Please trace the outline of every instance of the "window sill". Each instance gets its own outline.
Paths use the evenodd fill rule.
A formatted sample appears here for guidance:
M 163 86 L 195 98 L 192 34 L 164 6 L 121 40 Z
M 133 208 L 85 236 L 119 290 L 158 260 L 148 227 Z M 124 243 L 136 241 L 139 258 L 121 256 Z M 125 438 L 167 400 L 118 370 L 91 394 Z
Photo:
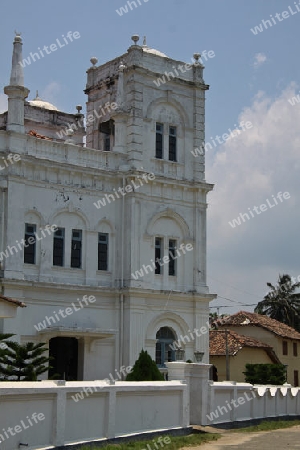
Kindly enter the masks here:
M 159 161 L 165 163 L 169 163 L 181 165 L 183 164 L 177 161 L 174 161 L 162 158 L 158 158 L 154 157 L 153 159 L 152 157 L 152 161 Z
M 81 272 L 81 273 L 85 271 L 83 268 L 76 268 L 61 266 L 52 266 L 51 269 L 54 270 L 62 270 L 66 272 L 67 271 L 71 272 L 72 274 L 75 271 Z

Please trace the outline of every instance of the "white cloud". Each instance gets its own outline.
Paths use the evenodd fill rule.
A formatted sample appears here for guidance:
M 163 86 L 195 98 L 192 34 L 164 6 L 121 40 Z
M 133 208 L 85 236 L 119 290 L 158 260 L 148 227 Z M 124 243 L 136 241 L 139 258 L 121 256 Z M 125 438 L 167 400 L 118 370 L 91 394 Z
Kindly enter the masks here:
M 261 297 L 266 293 L 266 281 L 276 282 L 279 273 L 289 273 L 293 276 L 300 274 L 299 258 L 300 192 L 300 161 L 299 157 L 300 139 L 299 131 L 300 113 L 300 104 L 293 107 L 288 103 L 288 99 L 295 95 L 296 86 L 292 84 L 275 99 L 268 98 L 264 93 L 260 92 L 255 97 L 251 106 L 245 108 L 239 117 L 239 121 L 250 121 L 254 126 L 214 150 L 207 153 L 207 181 L 216 183 L 215 190 L 209 194 L 208 233 L 209 275 L 245 290 L 258 292 Z M 290 192 L 291 198 L 234 228 L 230 226 L 228 222 L 256 206 L 266 203 L 266 199 L 270 200 L 279 192 Z M 217 289 L 220 295 L 248 302 L 257 303 L 261 298 L 255 299 L 209 281 L 212 293 Z
M 0 93 L 0 114 L 6 111 L 7 111 L 7 95 L 5 94 Z
M 263 53 L 257 53 L 254 58 L 254 61 L 253 66 L 256 68 L 260 67 L 263 64 L 267 61 L 267 56 Z

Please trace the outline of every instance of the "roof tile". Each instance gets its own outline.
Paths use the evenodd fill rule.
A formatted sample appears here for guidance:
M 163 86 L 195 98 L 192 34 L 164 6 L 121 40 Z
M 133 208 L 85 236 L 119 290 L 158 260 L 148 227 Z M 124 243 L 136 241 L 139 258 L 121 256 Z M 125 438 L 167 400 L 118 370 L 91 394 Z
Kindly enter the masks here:
M 282 337 L 291 339 L 300 340 L 300 333 L 295 330 L 287 325 L 276 320 L 272 319 L 265 315 L 258 314 L 245 311 L 240 311 L 224 319 L 219 323 L 218 321 L 216 322 L 219 327 L 230 326 L 237 326 L 241 327 L 250 326 L 256 326 L 261 327 L 277 335 Z
M 233 356 L 237 354 L 242 348 L 247 347 L 260 348 L 270 350 L 273 348 L 271 346 L 251 337 L 240 335 L 234 331 L 228 330 L 227 340 L 228 342 L 228 349 L 229 355 Z M 209 349 L 210 356 L 221 356 L 226 355 L 226 330 L 211 330 L 210 333 L 210 351 Z

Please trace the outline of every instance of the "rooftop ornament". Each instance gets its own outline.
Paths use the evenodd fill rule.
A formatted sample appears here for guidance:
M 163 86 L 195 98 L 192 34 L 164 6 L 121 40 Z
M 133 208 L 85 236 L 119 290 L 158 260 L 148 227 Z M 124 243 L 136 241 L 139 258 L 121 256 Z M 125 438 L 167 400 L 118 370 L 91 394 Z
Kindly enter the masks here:
M 22 42 L 21 33 L 22 32 L 17 32 L 15 29 L 15 37 L 14 42 Z
M 137 41 L 138 42 L 140 38 L 139 35 L 135 34 L 134 36 L 133 34 L 131 38 L 135 45 L 137 45 Z
M 97 57 L 93 57 L 90 59 L 90 63 L 91 62 L 93 66 L 92 65 L 92 69 L 96 69 L 96 65 L 98 61 L 98 58 Z
M 199 59 L 201 58 L 201 54 L 199 53 L 194 53 L 193 56 L 194 60 L 195 58 L 195 63 L 193 64 L 198 65 L 200 64 Z

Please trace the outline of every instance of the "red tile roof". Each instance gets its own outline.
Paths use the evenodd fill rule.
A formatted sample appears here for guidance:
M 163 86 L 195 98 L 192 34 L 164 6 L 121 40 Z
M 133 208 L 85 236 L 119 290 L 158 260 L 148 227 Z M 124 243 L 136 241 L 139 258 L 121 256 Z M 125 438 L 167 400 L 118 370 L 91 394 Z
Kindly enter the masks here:
M 228 330 L 228 346 L 230 355 L 234 355 L 240 350 L 244 347 L 267 348 L 272 348 L 271 346 L 251 337 L 241 335 L 233 331 Z M 226 330 L 210 330 L 210 355 L 226 355 Z
M 260 348 L 265 350 L 273 361 L 277 363 L 280 362 L 273 349 L 271 346 L 251 337 L 242 335 L 228 329 L 227 337 L 228 345 L 228 351 L 230 356 L 234 356 L 241 350 L 245 347 Z M 226 356 L 226 330 L 211 330 L 209 336 L 210 340 L 209 351 L 210 356 Z
M 244 311 L 240 311 L 224 319 L 215 322 L 218 327 L 231 326 L 238 326 L 242 328 L 244 327 L 255 326 L 263 328 L 277 335 L 282 337 L 296 340 L 300 340 L 300 333 L 294 329 L 276 320 L 269 318 L 268 316 Z
M 1 300 L 11 303 L 15 304 L 17 306 L 22 307 L 26 307 L 26 304 L 20 301 L 6 297 L 0 294 L 0 300 Z
M 33 136 L 37 138 L 43 139 L 46 140 L 53 140 L 53 139 L 43 135 L 38 134 L 35 130 L 30 130 L 28 133 L 28 135 Z

